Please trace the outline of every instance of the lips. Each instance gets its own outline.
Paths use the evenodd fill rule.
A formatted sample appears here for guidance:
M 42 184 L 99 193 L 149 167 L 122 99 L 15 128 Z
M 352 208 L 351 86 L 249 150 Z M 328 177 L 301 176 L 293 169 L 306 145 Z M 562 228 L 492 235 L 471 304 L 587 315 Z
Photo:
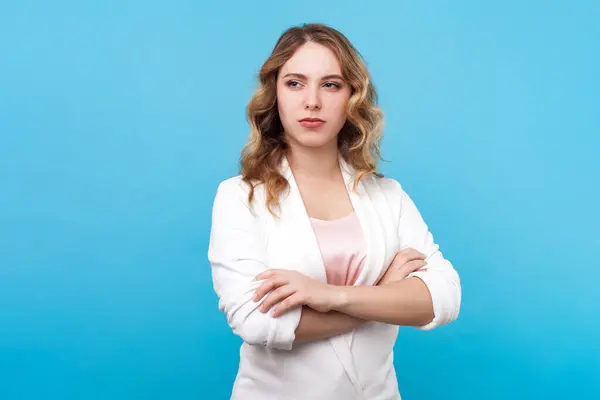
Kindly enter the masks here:
M 326 123 L 322 120 L 318 118 L 304 118 L 299 120 L 299 122 L 303 127 L 311 129 L 317 128 Z
M 298 121 L 300 121 L 300 122 L 304 121 L 311 122 L 324 122 L 324 121 L 318 118 L 304 118 Z

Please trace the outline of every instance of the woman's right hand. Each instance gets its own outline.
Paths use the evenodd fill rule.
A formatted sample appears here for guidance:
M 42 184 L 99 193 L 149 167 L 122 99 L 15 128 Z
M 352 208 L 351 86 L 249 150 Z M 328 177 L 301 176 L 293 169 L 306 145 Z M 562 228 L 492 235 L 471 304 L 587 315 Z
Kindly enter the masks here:
M 410 248 L 406 248 L 396 254 L 392 262 L 384 274 L 377 283 L 377 286 L 399 281 L 406 278 L 410 274 L 422 268 L 427 265 L 426 256 L 414 249 Z

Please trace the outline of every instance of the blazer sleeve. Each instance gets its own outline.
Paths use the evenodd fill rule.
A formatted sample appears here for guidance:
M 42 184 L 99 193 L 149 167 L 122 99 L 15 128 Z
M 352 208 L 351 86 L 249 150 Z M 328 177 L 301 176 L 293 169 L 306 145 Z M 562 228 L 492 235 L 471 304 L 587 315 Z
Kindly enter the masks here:
M 447 324 L 457 319 L 460 310 L 462 293 L 461 288 L 460 277 L 449 260 L 445 259 L 428 227 L 410 196 L 404 190 L 398 183 L 401 199 L 401 208 L 399 218 L 399 234 L 402 250 L 406 248 L 413 248 L 426 255 L 427 266 L 412 273 L 408 277 L 417 277 L 425 283 L 431 295 L 433 306 L 434 318 L 430 323 L 415 328 L 423 330 L 430 330 L 436 327 Z
M 271 311 L 263 313 L 258 308 L 266 296 L 259 303 L 253 300 L 254 293 L 262 281 L 254 281 L 255 276 L 267 269 L 264 233 L 258 217 L 247 201 L 247 191 L 242 180 L 236 177 L 220 183 L 214 200 L 208 253 L 208 257 L 211 267 L 214 289 L 219 299 L 219 309 L 225 313 L 229 325 L 235 334 L 249 344 L 284 350 L 291 350 L 295 337 L 295 331 L 300 321 L 301 307 L 296 308 L 276 318 L 271 317 Z

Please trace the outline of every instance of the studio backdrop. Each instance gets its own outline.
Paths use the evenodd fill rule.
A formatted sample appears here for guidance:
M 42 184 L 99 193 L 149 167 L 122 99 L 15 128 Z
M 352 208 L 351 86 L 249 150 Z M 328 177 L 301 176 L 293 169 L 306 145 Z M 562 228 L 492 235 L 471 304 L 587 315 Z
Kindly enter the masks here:
M 238 364 L 240 339 L 234 336 L 217 307 L 207 255 L 212 203 L 218 182 L 238 173 L 239 153 L 249 134 L 244 109 L 256 85 L 256 72 L 286 28 L 306 22 L 324 22 L 340 30 L 356 45 L 370 68 L 386 118 L 381 172 L 400 181 L 415 201 L 444 253 L 461 275 L 464 301 L 458 321 L 429 332 L 401 328 L 394 360 L 403 399 L 600 399 L 600 319 L 599 204 L 600 4 L 596 1 L 347 1 L 132 1 L 90 2 L 59 0 L 50 2 L 0 2 L 0 398 L 4 400 L 228 399 Z

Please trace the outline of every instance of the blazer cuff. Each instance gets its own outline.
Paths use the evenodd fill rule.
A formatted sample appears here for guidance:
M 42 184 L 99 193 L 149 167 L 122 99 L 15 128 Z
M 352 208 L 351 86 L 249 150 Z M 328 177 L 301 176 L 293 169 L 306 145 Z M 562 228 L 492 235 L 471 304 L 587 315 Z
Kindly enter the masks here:
M 295 339 L 295 333 L 300 321 L 302 310 L 302 306 L 300 306 L 292 309 L 281 315 L 276 318 L 271 318 L 270 321 L 267 341 L 263 344 L 267 347 L 270 347 L 282 350 L 291 350 Z M 272 307 L 268 314 L 272 314 L 273 309 Z
M 430 330 L 441 325 L 443 325 L 451 321 L 452 317 L 452 302 L 447 293 L 448 289 L 448 284 L 444 278 L 431 271 L 424 270 L 422 271 L 416 271 L 410 274 L 408 277 L 416 277 L 422 280 L 428 288 L 432 300 L 434 316 L 433 320 L 427 324 L 414 327 L 420 330 Z

